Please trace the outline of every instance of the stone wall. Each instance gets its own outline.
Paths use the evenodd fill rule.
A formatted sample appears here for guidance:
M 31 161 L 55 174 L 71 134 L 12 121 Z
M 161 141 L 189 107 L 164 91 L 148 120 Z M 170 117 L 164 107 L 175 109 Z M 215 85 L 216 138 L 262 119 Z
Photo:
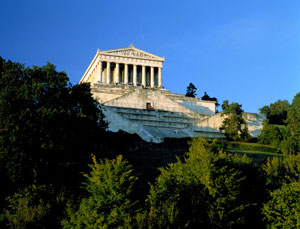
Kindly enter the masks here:
M 126 85 L 100 85 L 94 84 L 92 90 L 93 95 L 104 107 L 106 118 L 109 123 L 109 129 L 115 132 L 122 130 L 129 133 L 137 134 L 146 141 L 151 142 L 161 142 L 166 138 L 181 138 L 198 136 L 202 136 L 212 138 L 224 138 L 225 136 L 219 129 L 225 117 L 222 117 L 220 113 L 215 114 L 215 102 L 209 101 L 202 101 L 197 98 L 192 98 L 177 94 L 173 94 L 166 90 L 162 89 L 146 89 L 139 87 L 134 87 Z M 244 113 L 244 117 L 247 123 L 250 134 L 255 137 L 259 134 L 262 127 L 262 122 L 265 117 L 261 115 L 252 113 Z
M 198 131 L 218 131 L 221 126 L 223 121 L 226 116 L 221 116 L 221 113 L 220 113 L 215 114 L 215 115 L 207 117 L 206 119 L 200 120 L 196 123 L 196 125 L 195 129 Z M 252 113 L 248 113 L 246 112 L 242 114 L 248 126 L 249 134 L 250 132 L 251 136 L 256 137 L 260 134 L 262 127 L 263 120 L 265 119 L 265 116 L 260 114 Z

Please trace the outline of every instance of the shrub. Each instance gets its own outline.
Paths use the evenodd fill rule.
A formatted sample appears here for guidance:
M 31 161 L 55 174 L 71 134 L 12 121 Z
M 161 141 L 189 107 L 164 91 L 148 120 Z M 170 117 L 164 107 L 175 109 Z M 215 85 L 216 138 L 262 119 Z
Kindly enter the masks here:
M 132 202 L 130 198 L 132 193 L 132 188 L 137 178 L 134 177 L 130 174 L 132 173 L 131 166 L 126 162 L 120 154 L 116 159 L 110 160 L 106 159 L 102 160 L 98 163 L 93 156 L 93 164 L 89 166 L 92 170 L 90 173 L 85 175 L 87 181 L 85 184 L 85 188 L 89 193 L 88 197 L 83 198 L 80 203 L 79 209 L 75 212 L 69 205 L 67 209 L 67 218 L 62 221 L 62 226 L 65 228 L 118 228 L 129 224 L 135 213 L 133 209 L 135 203 Z
M 271 224 L 272 228 L 298 228 L 300 225 L 300 182 L 293 182 L 288 184 L 283 184 L 281 188 L 277 189 L 270 194 L 271 198 L 263 207 L 263 214 L 265 215 L 265 219 Z
M 7 221 L 7 226 L 11 228 L 40 228 L 46 224 L 46 218 L 50 211 L 51 206 L 49 202 L 45 201 L 47 200 L 46 196 L 47 190 L 46 186 L 38 186 L 32 185 L 6 198 L 7 204 L 8 202 L 7 209 L 5 212 L 5 216 Z
M 156 228 L 179 228 L 188 227 L 192 228 L 205 227 L 231 227 L 241 225 L 248 224 L 247 216 L 246 212 L 250 208 L 256 203 L 248 201 L 248 194 L 256 195 L 251 192 L 254 185 L 247 179 L 246 174 L 251 166 L 251 160 L 245 156 L 227 154 L 220 150 L 216 150 L 215 142 L 210 144 L 204 139 L 193 139 L 189 152 L 186 159 L 182 163 L 179 159 L 176 163 L 170 165 L 166 168 L 160 168 L 161 173 L 153 186 L 151 184 L 150 194 L 148 200 L 150 207 L 149 220 L 150 218 L 150 225 Z M 249 214 L 249 219 L 254 215 Z M 258 179 L 254 179 L 256 183 Z

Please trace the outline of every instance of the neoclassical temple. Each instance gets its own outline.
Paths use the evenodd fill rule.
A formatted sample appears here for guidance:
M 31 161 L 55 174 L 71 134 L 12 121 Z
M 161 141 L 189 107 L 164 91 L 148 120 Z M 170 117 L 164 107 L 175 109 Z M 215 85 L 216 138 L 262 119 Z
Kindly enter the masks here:
M 224 134 L 219 129 L 225 117 L 215 111 L 215 101 L 203 101 L 196 97 L 187 97 L 182 94 L 176 94 L 169 91 L 162 87 L 162 70 L 164 57 L 160 57 L 138 49 L 131 45 L 127 48 L 117 49 L 103 51 L 97 50 L 96 54 L 80 81 L 80 83 L 90 83 L 93 96 L 102 106 L 102 110 L 105 115 L 109 130 L 115 132 L 122 130 L 129 133 L 138 135 L 147 142 L 161 142 L 166 138 L 180 138 L 200 136 L 212 138 L 223 138 Z M 258 114 L 244 113 L 244 117 L 248 125 L 248 129 L 253 136 L 257 136 L 260 132 L 264 117 Z
M 131 44 L 129 48 L 117 49 L 102 51 L 98 49 L 96 54 L 88 68 L 84 74 L 80 82 L 90 82 L 94 83 L 107 84 L 140 86 L 145 87 L 158 88 L 162 87 L 162 69 L 164 57 L 159 57 L 136 48 Z

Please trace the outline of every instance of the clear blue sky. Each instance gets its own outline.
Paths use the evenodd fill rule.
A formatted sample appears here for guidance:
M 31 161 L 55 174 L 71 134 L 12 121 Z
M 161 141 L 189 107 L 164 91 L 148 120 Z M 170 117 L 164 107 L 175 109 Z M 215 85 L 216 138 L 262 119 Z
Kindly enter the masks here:
M 198 88 L 197 92 L 200 98 L 205 90 L 211 97 L 217 97 L 220 102 L 227 99 L 231 102 L 235 101 L 242 104 L 245 111 L 252 112 L 257 112 L 259 108 L 281 99 L 292 100 L 296 93 L 300 91 L 300 0 L 199 0 L 195 1 L 133 0 L 93 0 L 0 0 L 0 55 L 5 59 L 23 63 L 28 66 L 35 65 L 44 65 L 48 60 L 55 65 L 59 71 L 66 71 L 73 85 L 78 82 L 96 53 L 97 48 L 104 50 L 128 47 L 132 43 L 138 48 L 160 56 L 165 56 L 163 72 L 163 85 L 174 93 L 185 93 L 187 85 L 191 82 Z

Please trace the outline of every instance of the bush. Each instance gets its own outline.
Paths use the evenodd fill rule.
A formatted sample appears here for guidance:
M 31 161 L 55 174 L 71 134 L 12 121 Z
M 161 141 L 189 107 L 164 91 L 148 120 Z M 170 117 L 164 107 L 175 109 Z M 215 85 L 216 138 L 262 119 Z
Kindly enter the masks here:
M 272 159 L 268 158 L 264 165 L 262 166 L 262 170 L 266 179 L 266 183 L 268 190 L 273 191 L 274 189 L 278 189 L 284 183 L 288 183 L 296 181 L 296 182 L 300 181 L 300 154 L 296 155 L 288 154 L 283 157 L 284 158 L 273 157 Z
M 258 142 L 261 144 L 270 145 L 276 148 L 278 148 L 281 142 L 284 138 L 286 134 L 285 126 L 273 125 L 265 124 L 259 136 L 258 137 Z
M 49 214 L 51 206 L 47 200 L 46 195 L 47 191 L 46 186 L 38 186 L 32 185 L 6 198 L 7 204 L 8 202 L 7 208 L 5 212 L 5 216 L 7 221 L 7 226 L 10 228 L 41 228 L 42 226 L 47 224 L 46 221 L 47 215 Z
M 300 226 L 300 182 L 293 182 L 288 184 L 283 184 L 282 187 L 276 190 L 270 194 L 271 198 L 264 206 L 263 211 L 264 216 L 265 214 L 265 219 L 271 224 L 272 228 L 295 228 Z
M 155 228 L 181 228 L 188 227 L 192 228 L 207 227 L 231 227 L 251 224 L 250 218 L 255 219 L 253 212 L 259 212 L 258 210 L 252 211 L 249 209 L 256 205 L 254 198 L 247 198 L 259 195 L 253 193 L 254 182 L 258 183 L 258 179 L 248 179 L 247 172 L 251 171 L 251 160 L 245 156 L 227 154 L 222 151 L 217 149 L 214 142 L 210 144 L 204 139 L 194 139 L 191 144 L 190 150 L 183 162 L 179 160 L 165 168 L 160 169 L 161 173 L 157 179 L 154 185 L 151 185 L 150 193 L 148 200 L 150 207 L 149 217 L 151 226 Z
M 62 226 L 65 228 L 119 228 L 124 225 L 128 225 L 135 216 L 134 205 L 130 198 L 132 193 L 132 188 L 137 178 L 136 178 L 131 175 L 132 171 L 131 166 L 126 162 L 120 154 L 116 159 L 110 160 L 106 159 L 102 160 L 98 163 L 93 156 L 93 164 L 90 166 L 92 170 L 90 174 L 86 174 L 87 181 L 85 184 L 85 188 L 89 193 L 89 195 L 81 200 L 78 211 L 74 211 L 71 206 L 67 206 L 67 218 L 62 221 Z M 142 221 L 142 217 L 138 218 Z

